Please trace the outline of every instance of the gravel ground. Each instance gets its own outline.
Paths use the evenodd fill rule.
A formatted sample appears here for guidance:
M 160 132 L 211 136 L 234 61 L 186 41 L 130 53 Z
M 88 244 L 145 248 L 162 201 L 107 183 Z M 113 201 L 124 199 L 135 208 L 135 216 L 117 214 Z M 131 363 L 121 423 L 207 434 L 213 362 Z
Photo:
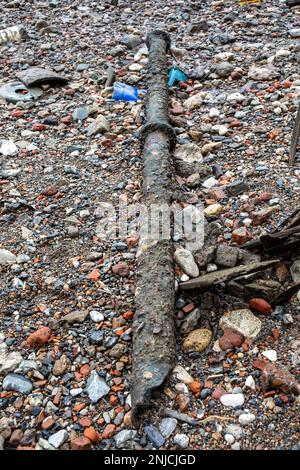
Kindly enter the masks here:
M 28 35 L 20 42 L 0 43 L 1 85 L 18 80 L 17 73 L 34 66 L 49 69 L 68 79 L 68 84 L 42 84 L 36 101 L 0 102 L 0 316 L 0 445 L 6 449 L 180 449 L 295 449 L 299 447 L 299 400 L 286 386 L 267 391 L 261 387 L 261 367 L 281 363 L 293 374 L 293 384 L 299 376 L 299 301 L 295 295 L 290 302 L 272 309 L 260 299 L 270 300 L 280 290 L 299 280 L 299 262 L 283 258 L 275 268 L 248 280 L 262 285 L 258 303 L 234 296 L 221 286 L 200 295 L 198 291 L 178 292 L 176 303 L 177 350 L 176 365 L 163 389 L 155 392 L 151 410 L 143 415 L 139 430 L 133 427 L 130 416 L 131 322 L 134 315 L 135 261 L 138 240 L 134 236 L 100 238 L 99 229 L 103 224 L 99 203 L 128 204 L 141 201 L 142 162 L 138 131 L 144 120 L 144 102 L 113 101 L 110 88 L 105 87 L 108 65 L 114 68 L 117 80 L 145 90 L 147 63 L 145 35 L 153 27 L 169 31 L 173 44 L 169 65 L 179 65 L 191 78 L 186 84 L 170 89 L 170 115 L 178 137 L 173 183 L 174 204 L 203 204 L 208 225 L 216 228 L 215 244 L 223 247 L 230 266 L 245 262 L 246 250 L 237 247 L 241 242 L 257 238 L 263 231 L 271 231 L 297 207 L 299 190 L 299 153 L 294 166 L 289 167 L 287 162 L 300 85 L 299 62 L 299 8 L 288 9 L 283 1 L 263 1 L 262 7 L 240 6 L 238 1 L 164 1 L 21 1 L 0 1 L 0 29 L 22 24 Z M 205 249 L 194 250 L 188 263 L 177 258 L 176 281 L 188 280 L 190 271 L 213 272 L 225 265 L 205 244 Z M 247 308 L 248 322 L 238 326 L 231 312 Z M 186 424 L 179 415 L 165 416 L 165 407 L 201 422 Z M 200 163 L 185 167 L 184 150 Z M 99 131 L 93 134 L 95 120 L 102 119 Z M 174 239 L 176 247 L 184 246 L 184 240 Z M 262 253 L 247 251 L 252 260 Z M 247 329 L 256 329 L 250 341 Z

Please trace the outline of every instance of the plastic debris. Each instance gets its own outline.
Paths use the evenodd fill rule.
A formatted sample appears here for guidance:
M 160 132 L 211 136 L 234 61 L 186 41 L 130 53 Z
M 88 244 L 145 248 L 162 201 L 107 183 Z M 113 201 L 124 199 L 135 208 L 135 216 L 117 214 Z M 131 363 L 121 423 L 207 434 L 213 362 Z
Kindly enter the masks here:
M 27 88 L 23 83 L 15 81 L 17 82 L 12 82 L 5 85 L 0 88 L 0 96 L 5 100 L 10 103 L 16 103 L 20 101 L 26 101 L 33 100 L 37 98 L 43 94 L 42 90 L 38 88 Z
M 9 27 L 3 30 L 0 30 L 0 45 L 10 41 L 20 41 L 24 39 L 27 35 L 24 27 L 22 26 L 12 26 L 14 27 Z
M 137 101 L 141 99 L 142 99 L 143 95 L 145 92 L 145 90 L 139 90 L 138 88 L 125 84 L 126 83 L 115 82 L 114 85 L 113 90 L 112 99 L 116 101 Z
M 175 85 L 177 85 L 181 82 L 186 82 L 188 79 L 188 77 L 183 71 L 176 67 L 172 67 L 169 73 L 168 86 L 171 87 Z

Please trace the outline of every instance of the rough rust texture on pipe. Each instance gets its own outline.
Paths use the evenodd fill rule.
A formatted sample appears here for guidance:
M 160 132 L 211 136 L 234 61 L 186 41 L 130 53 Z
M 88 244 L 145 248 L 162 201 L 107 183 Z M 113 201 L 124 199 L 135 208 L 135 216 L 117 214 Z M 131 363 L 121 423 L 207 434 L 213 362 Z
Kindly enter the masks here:
M 173 250 L 171 239 L 162 240 L 148 237 L 140 240 L 137 258 L 136 292 L 135 296 L 136 308 L 133 326 L 133 359 L 131 391 L 132 403 L 132 417 L 134 424 L 138 424 L 140 411 L 148 406 L 152 391 L 161 385 L 174 365 L 175 351 L 174 306 L 175 292 Z M 149 208 L 151 204 L 164 205 L 170 205 L 171 200 L 170 183 L 170 151 L 176 141 L 174 132 L 168 121 L 168 94 L 166 53 L 170 46 L 170 38 L 165 32 L 155 31 L 147 35 L 147 44 L 149 51 L 149 66 L 148 88 L 146 108 L 147 116 L 147 123 L 140 133 L 144 144 L 143 157 L 144 161 L 143 180 L 143 202 Z

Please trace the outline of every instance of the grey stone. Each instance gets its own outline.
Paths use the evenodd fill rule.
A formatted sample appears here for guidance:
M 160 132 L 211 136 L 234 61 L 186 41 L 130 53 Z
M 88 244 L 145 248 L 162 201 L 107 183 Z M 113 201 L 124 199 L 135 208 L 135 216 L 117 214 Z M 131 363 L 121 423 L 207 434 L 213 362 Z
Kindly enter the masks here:
M 176 170 L 181 176 L 189 176 L 196 173 L 200 173 L 203 170 L 202 165 L 203 157 L 200 148 L 196 144 L 190 143 L 192 144 L 188 144 L 178 145 L 174 154 Z
M 0 172 L 0 177 L 4 179 L 8 179 L 16 177 L 22 171 L 19 169 L 9 169 L 5 170 L 2 170 L 1 174 Z
M 65 430 L 61 430 L 50 436 L 49 440 L 48 438 L 48 443 L 53 446 L 57 449 L 66 441 L 68 436 L 68 432 Z
M 223 405 L 229 407 L 234 408 L 239 407 L 243 405 L 245 400 L 244 395 L 241 393 L 233 393 L 229 394 L 225 394 L 220 397 L 220 400 Z
M 189 333 L 196 328 L 200 319 L 201 315 L 201 311 L 199 309 L 195 309 L 189 313 L 185 318 L 181 325 L 180 330 L 181 334 L 187 334 Z
M 131 34 L 129 35 L 124 35 L 120 40 L 120 42 L 121 44 L 126 46 L 127 48 L 132 50 L 137 48 L 142 42 L 142 39 L 138 36 Z
M 29 87 L 38 85 L 43 84 L 63 84 L 67 83 L 67 79 L 53 71 L 38 67 L 29 67 L 28 69 L 21 71 L 16 74 L 17 78 L 27 86 Z
M 22 361 L 22 357 L 20 353 L 16 351 L 8 354 L 1 354 L 0 352 L 0 363 L 1 365 L 0 369 L 0 373 L 5 374 L 12 372 L 16 369 Z
M 83 323 L 88 315 L 88 312 L 80 311 L 74 311 L 64 316 L 63 319 L 65 321 L 69 324 L 79 323 Z
M 98 373 L 94 370 L 93 370 L 87 380 L 87 384 L 86 391 L 91 401 L 94 403 L 98 402 L 101 398 L 109 393 L 110 389 L 110 387 L 106 384 L 105 380 L 99 377 Z
M 174 418 L 164 418 L 159 425 L 159 428 L 161 433 L 164 438 L 166 438 L 170 437 L 173 432 L 175 431 L 177 424 L 177 420 Z
M 300 259 L 298 259 L 294 261 L 290 269 L 291 276 L 294 282 L 296 283 L 300 281 Z
M 110 124 L 106 118 L 104 116 L 100 115 L 91 123 L 87 129 L 87 136 L 92 136 L 97 134 L 100 133 L 102 134 L 110 131 Z
M 3 266 L 16 263 L 17 258 L 13 253 L 9 251 L 4 249 L 0 249 L 0 265 L 4 265 Z
M 104 315 L 100 312 L 94 310 L 90 312 L 90 316 L 91 320 L 95 323 L 99 323 L 103 321 L 104 321 Z
M 165 441 L 164 437 L 160 434 L 160 433 L 154 426 L 150 425 L 149 426 L 145 426 L 144 431 L 148 439 L 154 446 L 154 447 L 159 448 L 164 445 Z
M 227 268 L 236 266 L 236 265 L 238 261 L 239 254 L 239 250 L 235 247 L 229 246 L 230 245 L 221 244 L 223 245 L 218 245 L 215 255 L 214 261 L 218 266 L 225 267 Z
M 289 30 L 289 34 L 294 38 L 296 38 L 300 37 L 300 28 L 295 29 L 297 28 Z
M 190 251 L 183 248 L 180 248 L 176 250 L 174 255 L 175 261 L 178 265 L 187 275 L 191 277 L 195 277 L 199 276 L 199 269 L 197 265 L 191 252 Z
M 246 192 L 250 189 L 248 185 L 242 180 L 236 180 L 226 186 L 226 189 L 229 194 L 233 196 L 237 196 L 238 195 Z
M 250 413 L 242 413 L 239 417 L 239 423 L 243 426 L 245 426 L 249 424 L 254 421 L 255 421 L 256 418 L 254 414 Z
M 32 391 L 33 387 L 33 386 L 30 380 L 20 375 L 16 374 L 10 374 L 5 377 L 5 378 L 3 382 L 3 389 L 5 390 L 12 391 L 16 391 L 23 394 L 28 394 Z
M 189 442 L 189 438 L 187 435 L 182 433 L 179 433 L 175 435 L 173 439 L 174 444 L 183 449 L 188 447 Z
M 130 430 L 123 430 L 114 436 L 115 443 L 117 448 L 121 448 L 127 441 L 132 440 L 136 437 L 138 431 L 129 429 Z
M 215 68 L 215 73 L 221 78 L 227 78 L 231 74 L 234 69 L 234 67 L 231 63 L 227 62 L 223 62 L 218 64 L 217 64 Z
M 81 121 L 85 120 L 88 116 L 88 112 L 86 108 L 84 107 L 80 107 L 75 109 L 72 116 L 74 121 Z
M 230 424 L 226 426 L 226 433 L 233 435 L 236 440 L 240 439 L 241 435 L 243 431 L 240 425 L 236 424 Z

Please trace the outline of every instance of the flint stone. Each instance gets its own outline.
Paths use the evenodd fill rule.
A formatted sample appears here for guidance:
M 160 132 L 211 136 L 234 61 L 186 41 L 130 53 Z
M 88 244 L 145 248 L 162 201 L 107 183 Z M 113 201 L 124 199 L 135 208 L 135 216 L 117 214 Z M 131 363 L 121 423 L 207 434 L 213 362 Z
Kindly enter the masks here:
M 144 428 L 145 433 L 148 439 L 154 446 L 154 447 L 159 448 L 164 445 L 165 441 L 164 437 L 160 434 L 160 433 L 154 426 L 150 425 Z
M 225 394 L 220 397 L 220 400 L 223 405 L 229 407 L 236 408 L 234 407 L 239 407 L 243 405 L 245 400 L 244 395 L 241 393 L 233 393 L 231 394 Z
M 3 389 L 6 390 L 11 391 L 15 391 L 24 394 L 28 394 L 32 391 L 33 387 L 31 381 L 24 377 L 20 375 L 16 374 L 10 374 L 5 377 L 5 378 L 3 382 Z
M 135 430 L 123 430 L 114 436 L 115 443 L 117 448 L 121 448 L 127 441 L 132 440 L 136 437 L 137 433 L 137 431 Z
M 103 116 L 100 115 L 91 123 L 87 129 L 87 136 L 92 136 L 97 134 L 100 133 L 102 134 L 106 132 L 109 132 L 110 128 L 110 124 L 107 119 Z
M 14 254 L 9 251 L 4 249 L 0 249 L 0 265 L 6 266 L 4 265 L 12 264 L 16 263 L 17 258 Z
M 90 400 L 94 403 L 98 402 L 101 398 L 109 393 L 110 389 L 110 388 L 103 379 L 99 377 L 98 373 L 94 370 L 95 371 L 92 371 L 87 381 L 86 393 L 87 392 L 88 393 Z
M 174 418 L 163 418 L 159 426 L 160 431 L 163 437 L 166 438 L 170 437 L 173 432 L 175 431 L 177 424 L 177 420 Z
M 22 361 L 22 357 L 20 353 L 16 351 L 9 354 L 0 355 L 0 365 L 1 363 L 0 373 L 5 374 L 12 372 L 19 366 Z
M 180 332 L 183 334 L 187 334 L 189 333 L 196 328 L 201 316 L 201 312 L 199 309 L 195 309 L 189 313 L 185 318 L 181 325 Z
M 61 430 L 50 436 L 49 440 L 48 438 L 48 443 L 53 446 L 57 449 L 65 442 L 68 436 L 68 432 L 65 430 Z
M 198 277 L 199 275 L 199 269 L 197 265 L 191 252 L 190 251 L 183 248 L 182 248 L 175 250 L 175 256 L 174 254 L 175 261 L 178 265 L 188 276 L 193 277 Z
M 16 74 L 18 79 L 22 82 L 28 87 L 43 84 L 65 84 L 68 80 L 64 77 L 60 75 L 53 71 L 45 69 L 38 67 L 29 67 L 29 68 Z

